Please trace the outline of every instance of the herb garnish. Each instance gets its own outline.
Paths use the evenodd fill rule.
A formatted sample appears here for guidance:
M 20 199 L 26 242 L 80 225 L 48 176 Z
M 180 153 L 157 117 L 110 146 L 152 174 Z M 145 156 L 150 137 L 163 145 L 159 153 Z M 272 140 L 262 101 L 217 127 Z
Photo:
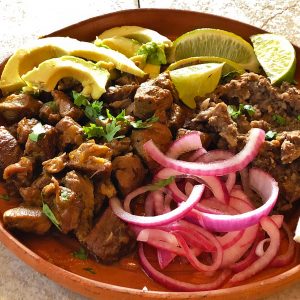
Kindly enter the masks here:
M 41 123 L 40 122 L 38 123 L 34 126 L 32 127 L 32 131 L 29 135 L 29 139 L 35 142 L 37 142 L 45 133 L 46 132 L 45 129 Z
M 275 139 L 277 135 L 277 132 L 275 131 L 271 131 L 271 130 L 267 132 L 266 132 L 265 136 L 265 140 L 270 140 L 268 141 Z
M 96 274 L 96 273 L 93 268 L 89 267 L 84 268 L 82 269 L 92 274 Z
M 143 129 L 151 127 L 152 124 L 150 124 L 156 122 L 160 119 L 156 116 L 153 116 L 144 121 L 140 120 L 136 121 L 131 121 L 130 124 L 133 128 L 138 129 Z
M 9 201 L 10 199 L 9 195 L 5 194 L 0 194 L 0 199 L 4 200 L 5 201 Z
M 69 198 L 72 192 L 71 191 L 71 190 L 65 187 L 62 187 L 61 191 L 60 196 L 63 201 L 67 201 Z
M 45 105 L 49 107 L 53 112 L 57 112 L 58 111 L 58 107 L 55 101 L 48 101 L 50 102 L 46 102 Z
M 286 119 L 283 117 L 279 115 L 275 114 L 276 115 L 273 115 L 272 119 L 278 123 L 278 124 L 282 126 L 286 124 Z
M 104 130 L 102 126 L 97 126 L 96 124 L 92 123 L 91 122 L 90 126 L 83 126 L 83 130 L 85 134 L 86 134 L 88 138 L 99 137 L 97 138 L 103 137 L 104 133 Z
M 125 135 L 119 136 L 115 136 L 118 131 L 120 131 L 121 127 L 121 126 L 116 124 L 117 120 L 115 119 L 110 123 L 106 124 L 104 137 L 108 142 L 111 142 L 114 138 L 116 139 L 125 137 L 123 136 Z
M 82 247 L 80 247 L 80 249 L 76 251 L 75 251 L 71 254 L 76 258 L 82 260 L 87 260 L 88 256 L 88 254 L 84 248 Z
M 99 118 L 99 119 L 103 119 L 103 117 L 101 114 L 101 113 L 103 106 L 103 102 L 101 101 L 93 101 L 91 104 L 87 97 L 73 90 L 72 92 L 72 96 L 74 100 L 74 104 L 79 107 L 84 107 L 84 111 L 86 116 L 92 121 L 94 121 Z
M 59 230 L 61 230 L 60 225 L 54 214 L 50 208 L 46 203 L 43 203 L 42 210 L 43 212 L 50 220 Z
M 300 121 L 300 115 L 298 115 L 297 118 L 298 121 Z
M 170 184 L 175 180 L 175 176 L 171 176 L 165 179 L 162 179 L 153 183 L 153 184 L 147 186 L 149 191 L 155 191 Z
M 247 112 L 249 116 L 250 116 L 254 115 L 255 111 L 254 107 L 253 106 L 248 104 L 244 105 L 245 104 L 240 104 L 238 110 L 237 107 L 234 105 L 229 105 L 227 106 L 227 110 L 230 116 L 234 119 L 236 119 L 245 112 Z

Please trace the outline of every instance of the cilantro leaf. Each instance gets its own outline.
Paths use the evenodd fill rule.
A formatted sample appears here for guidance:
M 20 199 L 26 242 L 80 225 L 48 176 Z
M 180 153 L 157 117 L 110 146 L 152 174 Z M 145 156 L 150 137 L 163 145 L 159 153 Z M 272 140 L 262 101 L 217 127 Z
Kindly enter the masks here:
M 147 55 L 147 63 L 153 64 L 156 65 L 166 64 L 167 62 L 165 53 L 164 49 L 164 45 L 159 43 L 159 44 L 152 41 L 142 45 L 138 50 L 136 54 L 137 55 Z
M 154 183 L 150 185 L 148 185 L 148 189 L 151 191 L 155 191 L 160 189 L 161 188 L 166 186 L 173 182 L 175 179 L 175 177 L 173 176 L 171 176 L 168 178 L 157 181 Z
M 153 116 L 144 121 L 142 120 L 135 121 L 131 121 L 130 124 L 133 128 L 138 129 L 143 129 L 151 127 L 152 123 L 156 122 L 160 119 L 156 116 Z
M 275 131 L 271 131 L 271 130 L 267 132 L 266 132 L 265 136 L 265 140 L 270 140 L 268 141 L 275 139 L 277 135 L 277 132 Z
M 86 97 L 80 93 L 77 92 L 73 90 L 72 92 L 72 96 L 74 101 L 74 104 L 79 107 L 84 106 L 86 106 L 90 104 L 87 97 Z
M 297 118 L 298 121 L 300 121 L 300 115 L 298 115 Z
M 32 132 L 28 135 L 29 139 L 35 142 L 37 142 L 45 133 L 46 132 L 45 129 L 41 123 L 40 122 L 38 123 L 34 126 L 32 128 Z
M 80 249 L 76 251 L 75 251 L 72 253 L 73 257 L 74 257 L 81 260 L 87 260 L 88 256 L 88 253 L 86 251 L 83 247 L 80 247 Z
M 250 116 L 254 115 L 255 111 L 254 107 L 253 106 L 248 104 L 244 105 L 245 104 L 239 104 L 239 108 L 238 108 L 234 105 L 229 105 L 227 106 L 227 110 L 229 114 L 232 118 L 232 119 L 236 119 L 245 112 L 247 112 L 249 116 Z
M 282 126 L 286 124 L 286 119 L 283 117 L 277 114 L 273 115 L 272 119 L 278 123 L 278 124 Z
M 85 114 L 90 120 L 95 121 L 96 119 L 101 117 L 101 113 L 103 106 L 103 102 L 98 101 L 94 101 L 89 105 L 85 107 Z
M 255 110 L 253 106 L 248 104 L 243 106 L 243 110 L 247 112 L 249 116 L 253 116 L 255 114 Z
M 69 198 L 72 192 L 71 190 L 65 187 L 62 187 L 61 191 L 60 196 L 63 201 L 67 201 Z
M 59 230 L 61 230 L 60 225 L 54 214 L 50 208 L 46 203 L 43 203 L 42 210 L 43 212 L 50 220 Z
M 84 268 L 82 269 L 92 274 L 96 274 L 96 273 L 93 268 L 89 267 Z
M 124 108 L 115 118 L 110 112 L 109 109 L 106 109 L 106 112 L 107 116 L 110 120 L 123 121 L 127 121 L 125 117 L 125 112 Z
M 230 71 L 232 72 L 228 72 L 228 73 L 221 76 L 220 82 L 221 84 L 225 84 L 229 82 L 236 77 L 240 75 L 240 73 L 236 71 Z
M 110 142 L 115 138 L 122 138 L 125 136 L 119 136 L 115 137 L 116 134 L 119 130 L 120 132 L 121 127 L 120 125 L 116 125 L 116 119 L 115 119 L 111 121 L 113 122 L 107 124 L 105 128 L 105 134 L 103 135 L 106 139 L 109 143 Z
M 96 124 L 92 123 L 91 122 L 90 126 L 83 126 L 83 130 L 85 134 L 86 134 L 88 138 L 99 137 L 99 138 L 104 136 L 104 130 L 102 126 L 97 126 Z
M 0 200 L 1 199 L 5 201 L 9 201 L 10 199 L 9 195 L 5 194 L 1 194 L 0 196 Z

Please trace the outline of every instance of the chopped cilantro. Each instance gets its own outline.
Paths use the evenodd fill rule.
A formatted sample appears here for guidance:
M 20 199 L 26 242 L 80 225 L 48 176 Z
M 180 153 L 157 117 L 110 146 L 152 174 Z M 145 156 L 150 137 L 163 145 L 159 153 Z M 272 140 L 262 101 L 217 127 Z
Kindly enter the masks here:
M 84 106 L 84 107 L 90 104 L 87 97 L 86 97 L 80 93 L 77 92 L 73 90 L 72 93 L 73 101 L 74 99 L 74 104 L 79 107 Z
M 9 195 L 5 194 L 0 194 L 0 199 L 7 201 L 11 200 L 10 199 Z
M 92 123 L 91 122 L 90 126 L 83 126 L 83 130 L 85 134 L 86 134 L 88 138 L 99 137 L 99 138 L 103 136 L 104 134 L 104 130 L 102 126 L 97 126 L 96 124 Z
M 71 191 L 71 190 L 65 187 L 62 187 L 62 189 L 60 195 L 60 196 L 63 201 L 67 201 L 69 198 L 72 192 Z
M 136 121 L 131 121 L 130 124 L 133 128 L 138 129 L 143 129 L 151 127 L 152 123 L 156 122 L 160 119 L 156 116 L 153 116 L 144 121 L 140 120 Z
M 243 110 L 247 112 L 249 116 L 253 116 L 255 114 L 255 110 L 253 106 L 248 104 L 243 106 Z
M 43 203 L 42 210 L 43 212 L 50 220 L 59 230 L 61 230 L 60 225 L 54 214 L 50 208 L 46 203 Z
M 236 77 L 240 75 L 240 73 L 236 71 L 232 71 L 228 73 L 221 76 L 220 82 L 221 84 L 225 84 L 229 82 Z
M 105 134 L 103 135 L 108 142 L 110 142 L 115 138 L 122 138 L 125 136 L 119 136 L 115 137 L 116 134 L 119 130 L 120 132 L 121 127 L 120 125 L 116 125 L 116 119 L 115 119 L 111 121 L 113 122 L 107 124 L 105 128 Z
M 123 121 L 127 122 L 125 121 L 127 121 L 125 117 L 125 110 L 123 110 L 115 117 L 111 114 L 109 110 L 108 109 L 106 110 L 107 116 L 110 120 Z
M 300 115 L 298 115 L 297 118 L 298 121 L 300 121 Z
M 238 109 L 235 105 L 229 105 L 227 106 L 227 110 L 229 114 L 232 118 L 232 119 L 236 119 L 245 112 L 247 112 L 249 116 L 252 116 L 255 112 L 255 110 L 252 105 L 246 104 L 248 105 L 240 104 Z
M 93 268 L 89 267 L 84 268 L 82 269 L 92 274 L 96 274 L 96 273 Z
M 275 114 L 276 115 L 273 115 L 272 119 L 278 123 L 278 124 L 282 126 L 286 124 L 286 119 L 283 117 L 279 115 Z
M 157 181 L 154 183 L 150 185 L 148 185 L 148 189 L 151 191 L 155 191 L 160 189 L 161 188 L 166 186 L 173 182 L 175 178 L 174 176 L 171 176 L 168 178 Z
M 276 138 L 277 134 L 277 132 L 275 131 L 271 131 L 271 130 L 267 132 L 266 132 L 265 136 L 265 140 L 272 140 Z
M 83 247 L 79 247 L 81 248 L 77 251 L 75 251 L 71 254 L 76 258 L 82 260 L 87 260 L 88 256 L 88 254 Z
M 101 113 L 103 106 L 103 102 L 98 101 L 94 101 L 89 105 L 85 107 L 85 114 L 90 120 L 94 121 L 98 118 L 100 118 L 102 119 Z
M 166 64 L 167 62 L 163 44 L 159 44 L 152 41 L 144 44 L 139 48 L 136 54 L 137 55 L 146 55 L 147 57 L 147 63 L 153 64 L 156 65 Z
M 45 129 L 41 123 L 37 123 L 34 127 L 33 125 L 32 131 L 29 135 L 29 139 L 35 142 L 37 142 L 45 133 L 46 132 Z

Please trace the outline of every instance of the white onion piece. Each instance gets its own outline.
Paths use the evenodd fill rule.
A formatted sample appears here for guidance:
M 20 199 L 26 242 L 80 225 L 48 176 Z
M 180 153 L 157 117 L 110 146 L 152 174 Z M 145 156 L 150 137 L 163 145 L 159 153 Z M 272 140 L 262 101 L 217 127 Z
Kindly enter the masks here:
M 182 173 L 187 174 L 201 176 L 201 175 L 208 176 L 222 176 L 234 172 L 241 170 L 249 164 L 258 153 L 260 146 L 264 142 L 265 138 L 265 132 L 258 128 L 252 128 L 249 132 L 249 137 L 248 141 L 242 151 L 227 160 L 208 163 L 187 162 L 170 158 L 162 153 L 153 142 L 152 140 L 147 141 L 144 145 L 144 149 L 150 157 L 161 165 L 167 168 L 171 168 Z

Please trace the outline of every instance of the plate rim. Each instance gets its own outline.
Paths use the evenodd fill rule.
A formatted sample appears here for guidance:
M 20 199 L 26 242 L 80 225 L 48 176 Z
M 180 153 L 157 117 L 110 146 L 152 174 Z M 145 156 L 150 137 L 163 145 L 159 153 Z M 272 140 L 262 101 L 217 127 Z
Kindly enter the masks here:
M 0 219 L 0 240 L 8 250 L 14 253 L 19 259 L 38 272 L 44 275 L 51 280 L 68 289 L 76 292 L 82 295 L 96 296 L 102 295 L 101 292 L 116 292 L 123 296 L 128 296 L 137 295 L 149 299 L 194 299 L 215 297 L 212 299 L 223 299 L 223 297 L 230 295 L 231 299 L 240 299 L 233 297 L 239 295 L 240 291 L 250 289 L 255 287 L 259 298 L 272 294 L 264 292 L 267 286 L 273 286 L 272 293 L 283 289 L 300 280 L 300 264 L 299 264 L 288 270 L 275 276 L 261 280 L 257 287 L 258 281 L 241 285 L 211 291 L 189 292 L 155 291 L 145 291 L 138 289 L 125 287 L 111 284 L 91 279 L 66 270 L 52 263 L 41 257 L 23 244 L 8 231 L 4 227 Z M 224 21 L 228 21 L 248 27 L 258 32 L 268 32 L 260 28 L 240 21 L 210 13 L 199 12 L 190 10 L 159 8 L 137 8 L 133 9 L 126 9 L 100 15 L 80 21 L 39 37 L 41 38 L 59 35 L 61 31 L 72 30 L 101 19 L 109 18 L 121 14 L 126 14 L 142 12 L 180 12 L 193 14 L 200 17 L 204 15 L 210 18 L 216 18 Z M 0 74 L 7 59 L 4 58 L 0 65 Z M 66 282 L 60 281 L 61 275 Z M 294 47 L 300 49 L 300 47 L 293 44 Z M 88 288 L 95 288 L 89 292 Z M 75 283 L 80 283 L 80 285 L 72 285 Z

